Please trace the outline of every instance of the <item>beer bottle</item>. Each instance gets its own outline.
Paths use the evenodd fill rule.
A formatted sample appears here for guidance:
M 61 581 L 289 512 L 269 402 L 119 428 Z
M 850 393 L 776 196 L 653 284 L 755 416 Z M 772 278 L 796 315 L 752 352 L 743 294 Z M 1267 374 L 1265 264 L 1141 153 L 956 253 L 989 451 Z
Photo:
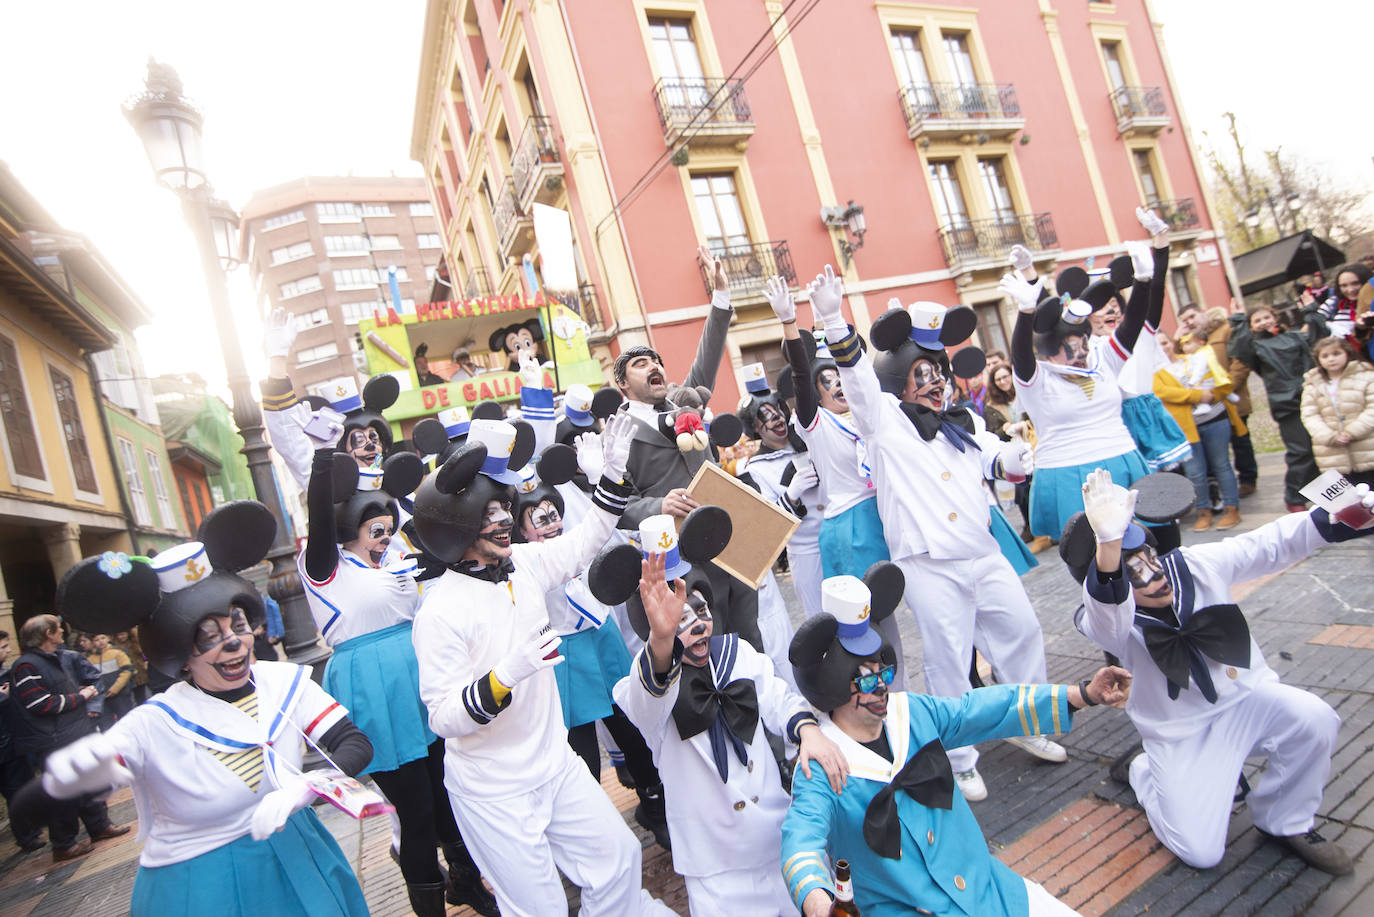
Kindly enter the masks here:
M 842 859 L 835 862 L 835 896 L 830 913 L 830 917 L 860 917 L 860 911 L 854 902 L 849 862 Z

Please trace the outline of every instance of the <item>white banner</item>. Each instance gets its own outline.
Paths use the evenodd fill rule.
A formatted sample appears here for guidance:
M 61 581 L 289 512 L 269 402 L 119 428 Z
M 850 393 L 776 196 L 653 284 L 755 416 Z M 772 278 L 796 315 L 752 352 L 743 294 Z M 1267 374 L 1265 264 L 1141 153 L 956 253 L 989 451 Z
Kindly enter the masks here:
M 536 238 L 541 258 L 540 269 L 545 287 L 553 291 L 577 291 L 578 283 L 574 257 L 570 217 L 567 211 L 535 202 L 533 206 L 533 219 Z

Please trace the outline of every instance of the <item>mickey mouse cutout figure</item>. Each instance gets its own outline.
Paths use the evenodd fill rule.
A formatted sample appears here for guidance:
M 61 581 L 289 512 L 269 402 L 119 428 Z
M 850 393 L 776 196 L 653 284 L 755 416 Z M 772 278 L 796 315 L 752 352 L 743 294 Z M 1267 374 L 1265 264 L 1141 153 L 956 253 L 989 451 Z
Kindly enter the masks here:
M 541 360 L 545 358 L 541 351 L 541 344 L 545 339 L 540 319 L 534 318 L 521 323 L 516 323 L 499 328 L 489 336 L 489 348 L 492 352 L 503 351 L 508 357 L 507 369 L 512 372 L 520 370 L 520 357 L 526 353 Z

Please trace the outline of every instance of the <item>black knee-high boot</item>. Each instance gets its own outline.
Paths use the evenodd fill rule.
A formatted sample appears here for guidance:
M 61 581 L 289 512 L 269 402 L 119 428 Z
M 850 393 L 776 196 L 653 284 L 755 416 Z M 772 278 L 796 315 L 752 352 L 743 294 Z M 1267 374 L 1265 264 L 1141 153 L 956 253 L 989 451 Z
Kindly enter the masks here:
M 445 843 L 441 845 L 448 868 L 448 878 L 445 898 L 449 903 L 455 905 L 467 904 L 484 917 L 500 917 L 496 899 L 483 883 L 480 870 L 463 843 Z
M 445 888 L 443 883 L 415 883 L 406 886 L 411 907 L 417 917 L 445 917 L 446 913 L 445 897 L 444 893 Z

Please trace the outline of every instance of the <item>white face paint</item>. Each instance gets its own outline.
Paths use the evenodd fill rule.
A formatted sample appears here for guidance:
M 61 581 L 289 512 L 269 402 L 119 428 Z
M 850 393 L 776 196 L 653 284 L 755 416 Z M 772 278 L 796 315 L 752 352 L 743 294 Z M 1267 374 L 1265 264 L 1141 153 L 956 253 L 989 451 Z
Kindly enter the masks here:
M 242 687 L 247 681 L 252 661 L 252 630 L 242 609 L 234 607 L 225 615 L 210 615 L 201 620 L 194 633 L 192 651 L 185 666 L 194 684 L 207 691 L 223 692 Z
M 693 592 L 688 596 L 688 602 L 684 604 L 678 627 L 677 635 L 684 647 L 683 663 L 698 667 L 705 666 L 709 660 L 710 648 L 709 642 L 713 631 L 713 619 L 709 607 L 699 593 Z

